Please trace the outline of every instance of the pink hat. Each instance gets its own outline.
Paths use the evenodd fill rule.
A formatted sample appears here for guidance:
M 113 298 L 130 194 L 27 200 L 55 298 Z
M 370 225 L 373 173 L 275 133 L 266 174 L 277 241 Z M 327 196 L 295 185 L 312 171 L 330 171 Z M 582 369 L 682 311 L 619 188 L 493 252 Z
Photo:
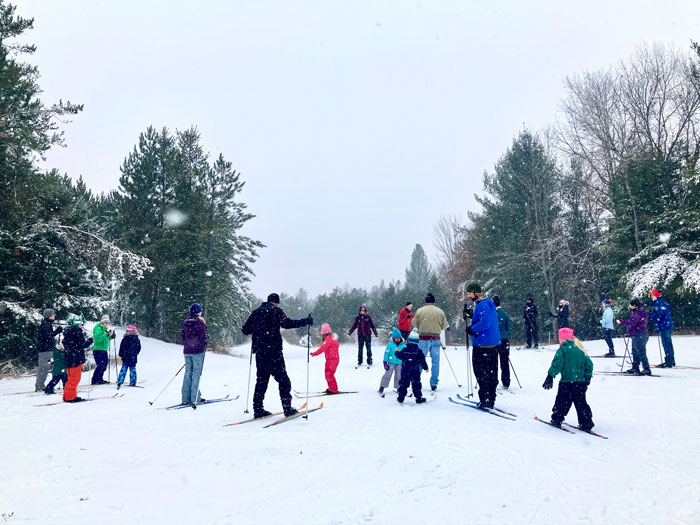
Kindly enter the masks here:
M 330 326 L 328 323 L 324 323 L 322 324 L 321 333 L 322 335 L 327 334 L 332 334 L 332 331 Z
M 129 334 L 137 334 L 138 332 L 137 327 L 134 325 L 128 325 L 126 329 L 126 333 Z
M 655 297 L 656 298 L 658 298 L 662 296 L 662 292 L 655 288 L 656 289 L 651 290 L 651 295 Z
M 563 328 L 559 329 L 558 334 L 559 340 L 573 340 L 574 338 L 574 333 L 573 329 L 569 328 Z

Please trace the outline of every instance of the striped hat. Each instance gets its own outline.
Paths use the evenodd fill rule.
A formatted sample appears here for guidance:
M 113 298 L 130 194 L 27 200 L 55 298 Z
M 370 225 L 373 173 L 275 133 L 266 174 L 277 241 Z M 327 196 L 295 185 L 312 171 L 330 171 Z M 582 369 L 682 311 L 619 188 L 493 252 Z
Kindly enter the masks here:
M 138 335 L 138 330 L 136 326 L 134 325 L 128 325 L 126 329 L 126 334 L 137 335 Z

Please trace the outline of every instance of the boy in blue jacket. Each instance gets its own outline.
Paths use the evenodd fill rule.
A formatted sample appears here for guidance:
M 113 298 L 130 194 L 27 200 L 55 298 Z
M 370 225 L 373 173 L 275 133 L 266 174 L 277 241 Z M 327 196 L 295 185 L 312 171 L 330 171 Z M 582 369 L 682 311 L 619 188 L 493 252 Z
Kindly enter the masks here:
M 655 327 L 659 334 L 665 355 L 665 361 L 657 366 L 661 368 L 670 368 L 675 366 L 675 359 L 674 350 L 671 337 L 674 326 L 671 314 L 671 308 L 668 302 L 662 296 L 662 292 L 657 289 L 651 290 L 652 310 L 650 317 L 654 322 Z
M 403 403 L 408 389 L 409 384 L 411 384 L 416 403 L 417 404 L 425 403 L 426 399 L 422 396 L 422 387 L 420 379 L 421 369 L 428 372 L 428 366 L 422 351 L 418 346 L 419 339 L 419 335 L 417 331 L 413 330 L 408 337 L 407 343 L 406 347 L 394 353 L 402 361 L 401 370 L 401 378 L 399 384 L 397 400 L 399 403 Z

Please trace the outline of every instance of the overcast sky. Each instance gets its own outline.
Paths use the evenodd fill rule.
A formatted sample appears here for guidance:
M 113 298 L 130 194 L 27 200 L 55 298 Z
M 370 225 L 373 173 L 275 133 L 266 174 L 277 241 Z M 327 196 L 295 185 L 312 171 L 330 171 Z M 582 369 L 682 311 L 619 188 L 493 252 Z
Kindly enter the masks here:
M 213 158 L 222 152 L 247 181 L 242 198 L 256 216 L 243 232 L 267 244 L 254 268 L 251 290 L 261 297 L 272 291 L 293 293 L 302 286 L 314 296 L 342 284 L 370 287 L 381 280 L 402 279 L 414 245 L 420 242 L 432 257 L 433 226 L 442 215 L 478 209 L 472 195 L 482 190 L 482 173 L 492 167 L 524 125 L 536 131 L 555 121 L 565 76 L 606 67 L 629 55 L 642 41 L 670 43 L 684 50 L 700 36 L 700 0 L 548 1 L 298 1 L 173 1 L 19 0 L 18 13 L 36 20 L 28 39 L 39 46 L 31 62 L 39 66 L 45 101 L 69 100 L 85 104 L 84 112 L 65 128 L 68 147 L 50 152 L 47 164 L 76 178 L 81 174 L 93 191 L 116 189 L 122 163 L 148 125 L 182 130 L 195 124 Z

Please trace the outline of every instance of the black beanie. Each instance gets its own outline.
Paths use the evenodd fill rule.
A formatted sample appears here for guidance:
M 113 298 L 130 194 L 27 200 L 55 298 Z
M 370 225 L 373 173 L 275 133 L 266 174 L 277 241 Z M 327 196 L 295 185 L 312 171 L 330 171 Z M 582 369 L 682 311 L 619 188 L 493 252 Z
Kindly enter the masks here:
M 428 293 L 425 299 L 425 303 L 435 303 L 435 299 L 432 293 Z
M 481 285 L 477 282 L 473 282 L 469 283 L 466 289 L 467 293 L 483 293 L 483 291 Z
M 280 302 L 280 298 L 278 294 L 276 293 L 272 293 L 268 295 L 267 302 L 279 304 Z
M 501 301 L 499 296 L 498 295 L 494 295 L 492 298 L 492 300 L 495 306 L 500 306 Z
M 412 305 L 412 302 L 411 301 L 407 301 L 405 305 L 406 306 Z

